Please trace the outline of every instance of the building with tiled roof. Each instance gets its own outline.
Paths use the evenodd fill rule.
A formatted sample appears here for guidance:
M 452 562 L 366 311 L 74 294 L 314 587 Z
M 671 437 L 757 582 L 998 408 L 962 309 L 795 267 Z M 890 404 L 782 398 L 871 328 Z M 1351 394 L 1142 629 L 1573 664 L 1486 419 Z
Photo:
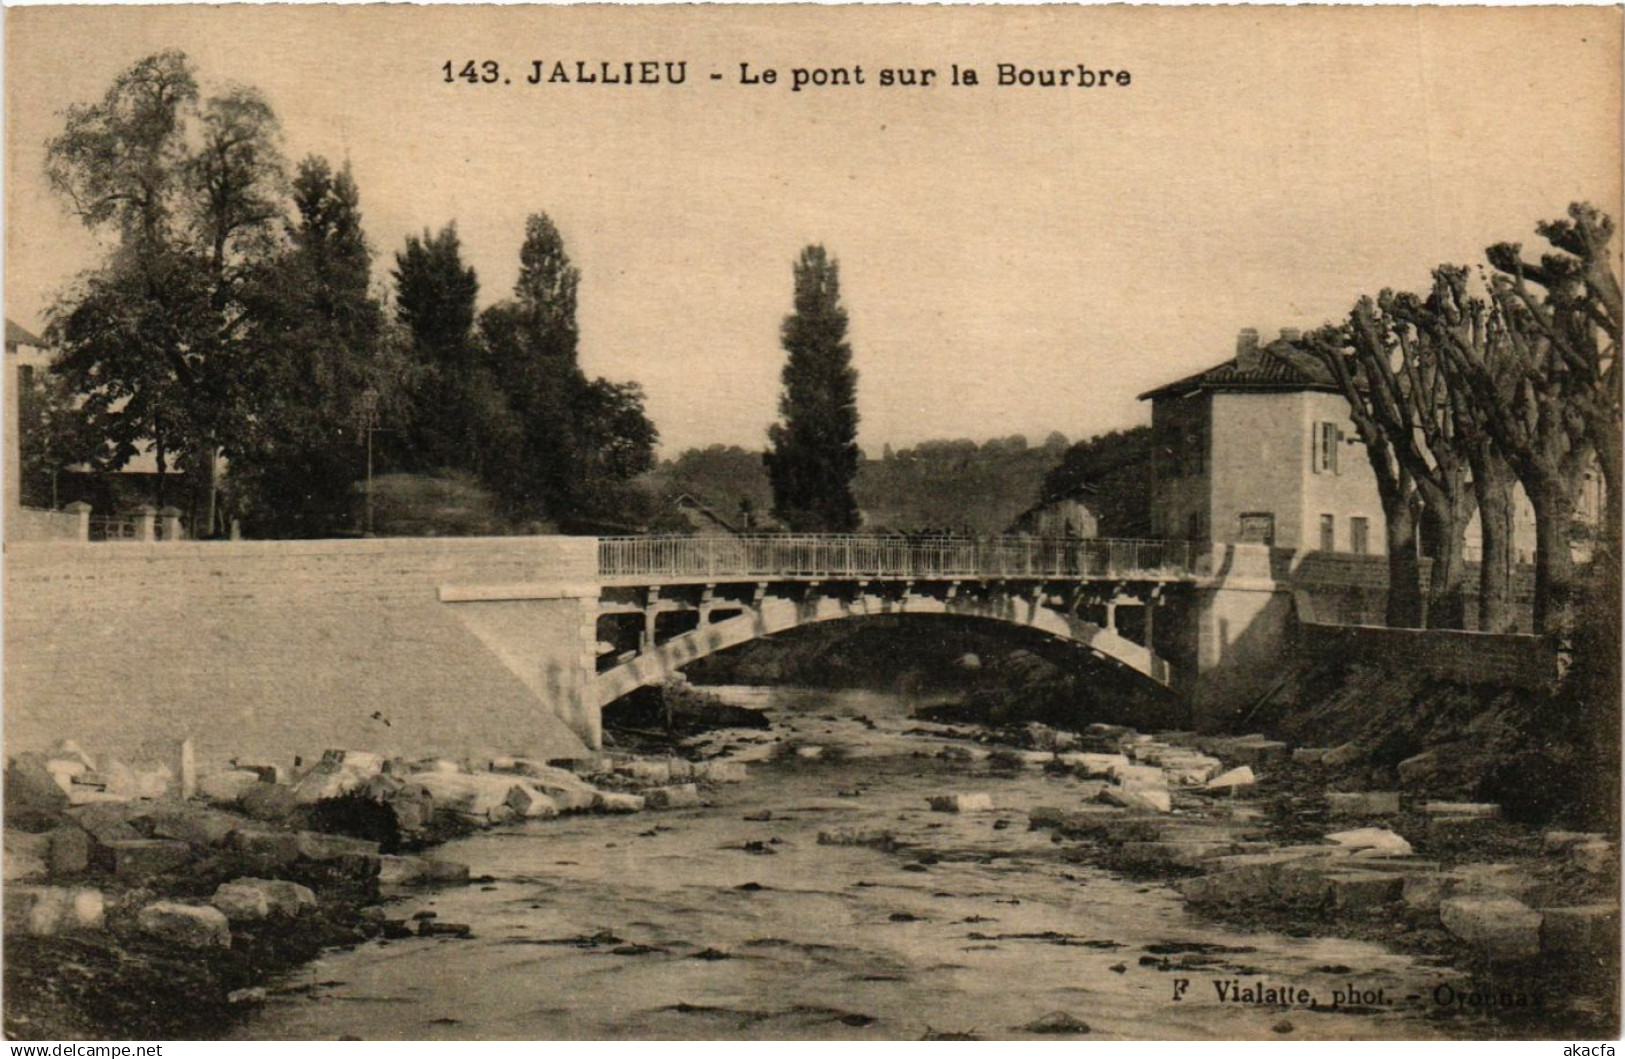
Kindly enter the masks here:
M 1277 340 L 1261 346 L 1256 330 L 1246 329 L 1239 334 L 1235 356 L 1206 370 L 1149 391 L 1140 398 L 1152 402 L 1152 535 L 1203 541 L 1269 543 L 1281 548 L 1379 554 L 1384 551 L 1384 522 L 1376 482 L 1349 416 L 1349 408 L 1330 374 L 1314 355 L 1301 348 L 1296 331 L 1284 331 Z

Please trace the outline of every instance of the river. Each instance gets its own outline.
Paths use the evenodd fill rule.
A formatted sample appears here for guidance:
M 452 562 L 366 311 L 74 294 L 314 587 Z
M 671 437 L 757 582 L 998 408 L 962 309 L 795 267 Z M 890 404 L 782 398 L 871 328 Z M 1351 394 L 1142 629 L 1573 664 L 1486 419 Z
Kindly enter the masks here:
M 442 851 L 495 882 L 403 896 L 391 909 L 395 916 L 432 911 L 440 921 L 471 924 L 474 937 L 376 941 L 329 953 L 275 985 L 267 1005 L 237 1032 L 238 1039 L 501 1039 L 608 1038 L 917 1039 L 929 1033 L 972 1033 L 987 1039 L 1035 1036 L 1022 1028 L 1055 1011 L 1087 1023 L 1090 1038 L 1419 1038 L 1445 1033 L 1419 1000 L 1348 1013 L 1326 1003 L 1352 981 L 1392 998 L 1425 996 L 1443 971 L 1365 942 L 1231 931 L 1188 914 L 1172 887 L 1128 880 L 1065 860 L 1065 847 L 1027 826 L 1026 809 L 1077 803 L 1076 781 L 1032 770 L 1001 776 L 983 764 L 943 760 L 910 729 L 911 701 L 879 693 L 733 688 L 725 697 L 767 711 L 793 741 L 830 747 L 819 759 L 794 756 L 752 766 L 748 783 L 714 789 L 708 808 L 614 817 L 576 816 L 487 832 L 449 844 Z M 1235 979 L 1239 984 L 1309 990 L 1319 1008 L 1220 1001 L 1215 985 Z M 926 796 L 958 790 L 990 793 L 1000 812 L 959 814 L 929 812 Z M 889 829 L 901 850 L 818 844 L 821 830 Z M 1168 970 L 1169 958 L 1197 969 Z

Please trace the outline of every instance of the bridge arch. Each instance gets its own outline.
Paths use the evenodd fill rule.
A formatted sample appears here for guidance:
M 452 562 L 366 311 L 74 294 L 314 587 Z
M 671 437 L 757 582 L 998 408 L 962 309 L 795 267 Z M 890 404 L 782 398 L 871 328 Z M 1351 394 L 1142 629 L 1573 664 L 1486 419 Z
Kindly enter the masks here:
M 1123 636 L 1113 630 L 1075 616 L 1050 604 L 1041 593 L 996 591 L 962 594 L 905 594 L 900 597 L 880 591 L 861 590 L 854 595 L 810 593 L 800 598 L 770 594 L 746 606 L 737 615 L 711 624 L 702 613 L 699 627 L 645 648 L 635 656 L 596 675 L 592 692 L 599 709 L 641 687 L 662 684 L 690 663 L 732 647 L 808 625 L 839 620 L 892 615 L 942 615 L 987 620 L 1032 630 L 1071 644 L 1131 670 L 1164 687 L 1170 683 L 1170 666 L 1150 649 Z

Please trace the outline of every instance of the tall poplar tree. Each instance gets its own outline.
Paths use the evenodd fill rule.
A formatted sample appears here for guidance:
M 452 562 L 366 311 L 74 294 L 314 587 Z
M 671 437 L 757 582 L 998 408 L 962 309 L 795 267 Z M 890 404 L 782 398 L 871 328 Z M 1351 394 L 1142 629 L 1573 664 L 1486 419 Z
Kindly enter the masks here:
M 858 467 L 856 390 L 857 374 L 851 363 L 852 350 L 846 339 L 848 316 L 840 302 L 838 263 L 819 245 L 806 246 L 794 266 L 794 312 L 784 319 L 780 340 L 789 357 L 782 373 L 783 389 L 779 406 L 781 421 L 769 427 L 770 450 L 763 455 L 773 490 L 775 515 L 792 530 L 802 532 L 845 532 L 857 528 L 860 516 L 850 487 Z

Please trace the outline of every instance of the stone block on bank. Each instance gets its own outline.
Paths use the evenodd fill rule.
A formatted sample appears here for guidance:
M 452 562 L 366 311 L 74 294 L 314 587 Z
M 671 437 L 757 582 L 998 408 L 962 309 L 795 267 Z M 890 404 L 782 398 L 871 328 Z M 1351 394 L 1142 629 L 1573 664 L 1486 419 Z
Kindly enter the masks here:
M 694 778 L 720 784 L 744 783 L 747 778 L 747 767 L 745 763 L 729 761 L 714 760 L 695 764 Z
M 1469 841 L 1493 832 L 1501 826 L 1496 817 L 1480 815 L 1433 815 L 1426 817 L 1425 831 L 1429 839 L 1444 840 Z
M 226 885 L 254 891 L 263 897 L 271 915 L 295 917 L 317 907 L 318 901 L 314 892 L 306 886 L 287 880 L 243 877 L 222 885 L 222 890 Z
M 642 811 L 646 802 L 645 796 L 618 792 L 599 791 L 594 794 L 593 809 L 600 812 L 617 813 L 629 813 Z
M 1326 840 L 1350 850 L 1375 850 L 1381 855 L 1410 855 L 1413 851 L 1411 845 L 1401 836 L 1390 830 L 1382 828 L 1361 828 L 1326 835 Z
M 384 770 L 385 758 L 377 753 L 366 751 L 338 749 L 328 749 L 323 753 L 322 764 L 348 769 L 368 776 L 375 775 Z
M 1320 747 L 1298 747 L 1293 749 L 1291 757 L 1292 763 L 1314 765 L 1323 763 L 1325 755 L 1329 752 L 1330 748 Z
M 1193 787 L 1205 784 L 1223 771 L 1222 763 L 1218 759 L 1196 754 L 1179 753 L 1164 755 L 1160 763 L 1169 784 L 1178 786 Z
M 1429 750 L 1400 761 L 1396 768 L 1398 779 L 1402 786 L 1413 787 L 1424 785 L 1438 773 L 1441 766 L 1441 756 L 1435 751 Z
M 368 772 L 324 759 L 294 785 L 292 789 L 295 801 L 301 805 L 309 805 L 319 801 L 341 797 L 362 788 L 376 772 Z
M 1364 754 L 1356 744 L 1348 742 L 1327 750 L 1321 755 L 1320 762 L 1323 766 L 1331 768 L 1340 768 L 1355 762 Z
M 137 918 L 137 926 L 143 933 L 189 948 L 231 947 L 230 923 L 220 910 L 211 906 L 196 906 L 161 900 L 142 908 Z
M 268 918 L 271 913 L 270 903 L 265 894 L 257 888 L 234 882 L 220 884 L 209 902 L 232 922 L 257 921 Z
M 1612 842 L 1594 840 L 1573 845 L 1567 849 L 1568 861 L 1576 868 L 1589 874 L 1601 875 L 1617 869 L 1618 857 L 1616 848 Z
M 1123 764 L 1115 765 L 1110 769 L 1107 779 L 1126 787 L 1138 786 L 1158 788 L 1167 786 L 1167 780 L 1161 769 L 1156 767 L 1130 764 L 1125 761 Z
M 1327 792 L 1326 796 L 1329 814 L 1333 816 L 1386 816 L 1399 814 L 1400 808 L 1399 793 L 1395 791 L 1363 791 L 1359 792 Z
M 98 843 L 144 837 L 133 825 L 136 821 L 144 820 L 151 809 L 149 805 L 125 802 L 121 803 L 100 803 L 74 807 L 66 815 Z
M 48 757 L 44 767 L 64 794 L 71 795 L 74 780 L 89 771 L 88 767 L 81 761 L 73 759 L 57 759 Z
M 436 811 L 449 811 L 472 817 L 489 819 L 492 812 L 500 807 L 506 807 L 507 799 L 515 784 L 514 777 L 495 774 L 480 774 L 476 775 L 440 772 L 417 773 L 413 778 L 414 783 L 428 792 L 433 799 Z
M 615 772 L 629 777 L 638 781 L 653 784 L 667 783 L 671 778 L 669 762 L 665 760 L 643 759 L 634 759 L 615 765 Z
M 1541 943 L 1543 951 L 1555 954 L 1581 956 L 1600 956 L 1616 954 L 1620 941 L 1620 910 L 1616 904 L 1593 904 L 1589 905 L 1542 909 Z
M 257 820 L 271 822 L 286 820 L 300 808 L 300 802 L 293 789 L 279 784 L 260 783 L 253 788 L 244 791 L 237 801 L 245 815 Z
M 1401 899 L 1403 894 L 1404 876 L 1398 873 L 1370 871 L 1349 871 L 1329 874 L 1327 878 L 1331 886 L 1332 905 L 1337 912 L 1345 914 L 1362 914 L 1385 906 Z
M 1486 819 L 1497 819 L 1500 814 L 1500 806 L 1496 803 L 1480 803 L 1437 801 L 1427 801 L 1422 807 L 1422 812 L 1429 817 L 1468 817 Z
M 1415 912 L 1437 914 L 1442 901 L 1452 893 L 1449 879 L 1440 872 L 1419 872 L 1404 876 L 1401 894 L 1401 899 L 1407 908 Z
M 198 782 L 198 795 L 209 801 L 225 804 L 235 804 L 248 791 L 260 785 L 262 781 L 259 773 L 245 769 L 234 769 L 201 776 Z
M 332 861 L 349 856 L 376 857 L 379 852 L 379 843 L 347 836 L 308 831 L 302 831 L 294 835 L 299 858 L 319 862 Z
M 271 784 L 285 784 L 289 778 L 286 769 L 278 764 L 253 761 L 234 760 L 232 763 L 235 770 L 253 772 L 261 782 Z
M 647 807 L 654 809 L 670 809 L 698 807 L 701 803 L 697 789 L 693 783 L 652 788 L 644 792 Z
M 424 859 L 425 881 L 432 884 L 465 883 L 470 880 L 470 870 L 467 864 L 443 858 L 431 857 Z
M 1073 769 L 1076 774 L 1083 778 L 1096 779 L 1112 778 L 1116 769 L 1125 769 L 1131 766 L 1126 756 L 1119 754 L 1083 752 L 1072 752 L 1059 755 L 1060 762 Z
M 462 765 L 458 762 L 442 758 L 426 758 L 410 763 L 409 768 L 413 774 L 423 773 L 458 774 L 465 771 Z
M 1237 789 L 1253 786 L 1256 782 L 1256 777 L 1251 767 L 1244 765 L 1218 774 L 1206 782 L 1205 788 L 1210 790 Z
M 127 880 L 141 880 L 176 872 L 185 868 L 192 859 L 192 849 L 186 842 L 169 839 L 138 839 L 110 840 L 99 845 L 98 856 L 105 860 L 113 874 Z
M 1607 841 L 1604 833 L 1594 832 L 1550 831 L 1542 835 L 1542 850 L 1547 853 L 1559 853 L 1582 844 Z
M 956 793 L 951 794 L 927 796 L 927 801 L 931 810 L 937 812 L 959 813 L 996 811 L 992 797 L 985 793 Z
M 41 878 L 47 874 L 50 855 L 51 837 L 47 834 L 36 834 L 7 828 L 4 833 L 4 882 L 9 882 Z
M 1509 897 L 1449 897 L 1440 903 L 1440 919 L 1447 932 L 1469 944 L 1492 961 L 1503 962 L 1530 958 L 1540 953 L 1542 915 L 1521 902 Z
M 523 783 L 511 786 L 505 803 L 522 819 L 536 819 L 554 817 L 559 814 L 560 807 L 551 797 Z
M 409 855 L 398 855 L 382 854 L 380 858 L 379 883 L 387 885 L 412 885 L 425 881 L 427 877 L 427 868 L 423 858 Z
M 177 804 L 156 808 L 150 815 L 152 832 L 155 837 L 173 839 L 201 848 L 222 846 L 242 822 L 239 817 L 223 812 L 190 804 Z
M 265 830 L 241 829 L 232 834 L 229 844 L 231 848 L 252 859 L 260 865 L 275 868 L 284 867 L 299 859 L 301 847 L 297 833 Z
M 1100 791 L 1096 800 L 1101 803 L 1115 806 L 1126 809 L 1159 813 L 1167 813 L 1172 811 L 1172 802 L 1170 793 L 1166 790 L 1149 787 L 1106 787 Z
M 106 925 L 106 906 L 102 891 L 88 888 L 21 885 L 9 885 L 4 890 L 5 932 L 12 935 L 49 936 L 76 930 L 101 930 Z
M 48 863 L 51 874 L 60 876 L 76 874 L 87 870 L 91 861 L 93 850 L 93 842 L 91 836 L 76 824 L 66 824 L 55 829 L 46 836 L 49 841 Z
M 68 795 L 46 767 L 46 760 L 37 753 L 23 753 L 8 761 L 4 777 L 4 802 L 5 822 L 8 827 L 40 823 L 55 818 L 69 807 Z
M 1244 765 L 1261 765 L 1276 761 L 1283 761 L 1290 758 L 1291 748 L 1287 743 L 1258 736 L 1246 736 L 1229 743 L 1226 747 L 1228 757 Z

